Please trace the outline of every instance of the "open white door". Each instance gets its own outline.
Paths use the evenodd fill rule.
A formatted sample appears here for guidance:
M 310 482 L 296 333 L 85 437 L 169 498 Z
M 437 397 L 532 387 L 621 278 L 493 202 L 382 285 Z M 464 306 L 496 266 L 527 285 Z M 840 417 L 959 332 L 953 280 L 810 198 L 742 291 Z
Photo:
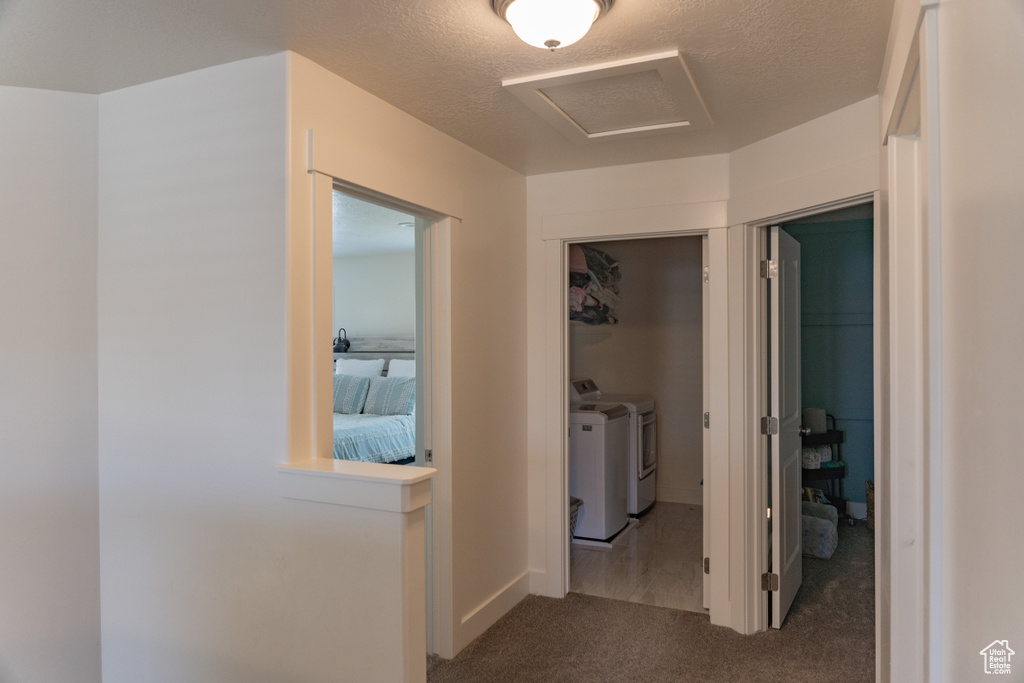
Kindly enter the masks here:
M 770 331 L 770 415 L 777 419 L 777 429 L 769 429 L 771 454 L 771 573 L 771 627 L 780 628 L 802 582 L 801 458 L 801 443 L 800 432 L 802 415 L 801 394 L 800 244 L 776 225 L 770 229 L 770 259 L 776 263 L 777 273 L 769 279 Z

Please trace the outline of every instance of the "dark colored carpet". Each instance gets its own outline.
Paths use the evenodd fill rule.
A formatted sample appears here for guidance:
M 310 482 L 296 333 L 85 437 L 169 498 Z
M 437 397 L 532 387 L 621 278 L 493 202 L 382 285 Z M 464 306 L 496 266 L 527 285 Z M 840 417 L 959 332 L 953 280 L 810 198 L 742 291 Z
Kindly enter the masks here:
M 530 595 L 452 660 L 428 659 L 429 682 L 566 682 L 673 681 L 787 683 L 799 681 L 856 683 L 874 680 L 874 579 L 873 534 L 862 521 L 853 527 L 840 523 L 840 547 L 829 561 L 805 557 L 803 583 L 783 628 L 745 637 L 727 628 L 712 626 L 706 615 L 570 593 L 564 600 Z

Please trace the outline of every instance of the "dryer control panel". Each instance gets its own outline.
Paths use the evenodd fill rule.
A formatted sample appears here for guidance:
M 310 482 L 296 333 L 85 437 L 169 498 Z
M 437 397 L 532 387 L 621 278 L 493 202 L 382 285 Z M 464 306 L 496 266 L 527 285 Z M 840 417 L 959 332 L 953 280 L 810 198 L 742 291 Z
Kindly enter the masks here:
M 581 379 L 570 382 L 573 392 L 572 400 L 577 401 L 596 398 L 600 397 L 600 392 L 594 380 L 590 379 Z

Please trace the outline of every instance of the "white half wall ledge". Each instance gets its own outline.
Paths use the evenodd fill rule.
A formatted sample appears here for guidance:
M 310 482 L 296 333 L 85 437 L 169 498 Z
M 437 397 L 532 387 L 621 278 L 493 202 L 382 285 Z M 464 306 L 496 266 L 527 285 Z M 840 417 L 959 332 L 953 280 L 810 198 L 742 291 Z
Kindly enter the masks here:
M 286 463 L 277 466 L 279 495 L 284 498 L 391 512 L 408 513 L 424 507 L 431 502 L 431 480 L 437 473 L 437 469 L 431 468 L 360 462 L 319 458 Z

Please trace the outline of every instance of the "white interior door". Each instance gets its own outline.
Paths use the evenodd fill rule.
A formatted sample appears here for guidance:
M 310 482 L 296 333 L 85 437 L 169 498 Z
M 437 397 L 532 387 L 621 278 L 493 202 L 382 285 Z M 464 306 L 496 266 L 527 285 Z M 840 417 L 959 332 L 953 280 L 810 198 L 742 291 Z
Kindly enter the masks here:
M 780 628 L 802 582 L 801 457 L 801 393 L 800 244 L 776 225 L 770 229 L 770 258 L 777 263 L 777 275 L 769 280 L 771 371 L 771 416 L 778 418 L 778 428 L 771 438 L 771 544 L 772 573 L 778 576 L 778 584 L 771 593 L 772 628 Z

